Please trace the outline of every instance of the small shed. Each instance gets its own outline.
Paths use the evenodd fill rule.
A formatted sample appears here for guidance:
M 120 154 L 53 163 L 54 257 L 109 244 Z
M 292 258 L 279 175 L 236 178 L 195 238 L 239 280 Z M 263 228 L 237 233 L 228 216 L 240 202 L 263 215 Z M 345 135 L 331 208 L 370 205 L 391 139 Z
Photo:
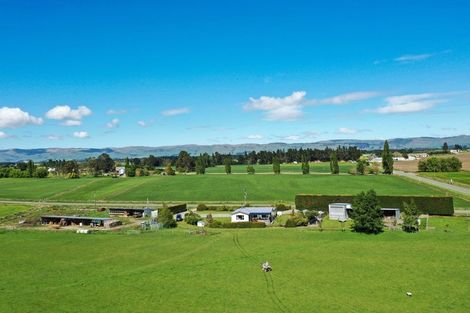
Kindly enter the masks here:
M 333 204 L 329 204 L 328 209 L 329 207 L 329 219 L 332 220 L 344 220 L 348 219 L 348 210 L 351 211 L 352 207 L 350 203 L 331 203 Z
M 145 207 L 147 208 L 110 208 L 109 211 L 110 216 L 123 216 L 140 218 L 141 217 L 151 217 L 152 215 L 153 210 L 151 208 Z

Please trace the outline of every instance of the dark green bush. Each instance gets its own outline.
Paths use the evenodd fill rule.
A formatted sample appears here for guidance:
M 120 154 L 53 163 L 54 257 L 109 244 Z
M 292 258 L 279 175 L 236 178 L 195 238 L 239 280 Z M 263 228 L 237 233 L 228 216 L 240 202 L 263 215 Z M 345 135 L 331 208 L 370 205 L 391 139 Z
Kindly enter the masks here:
M 290 205 L 289 206 L 282 203 L 279 203 L 275 205 L 276 210 L 279 211 L 283 211 L 290 210 L 292 209 Z
M 424 214 L 439 215 L 453 215 L 454 211 L 453 198 L 449 196 L 391 196 L 379 195 L 378 197 L 381 207 L 397 208 L 404 209 L 404 203 L 409 203 L 413 200 L 419 211 Z M 353 203 L 354 195 L 300 195 L 296 195 L 295 201 L 296 209 L 301 210 L 315 210 L 328 211 L 328 205 L 332 203 Z
M 184 220 L 187 223 L 191 225 L 197 225 L 198 222 L 203 220 L 201 216 L 196 213 L 192 212 L 189 212 L 189 213 L 185 215 Z
M 209 210 L 209 207 L 206 205 L 201 203 L 200 205 L 199 203 L 196 209 L 198 211 L 205 211 Z

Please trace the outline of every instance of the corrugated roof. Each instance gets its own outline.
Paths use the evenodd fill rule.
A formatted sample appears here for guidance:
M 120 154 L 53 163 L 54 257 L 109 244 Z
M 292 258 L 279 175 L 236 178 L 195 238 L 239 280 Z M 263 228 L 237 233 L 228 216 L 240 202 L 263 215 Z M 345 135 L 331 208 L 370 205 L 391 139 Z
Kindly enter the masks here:
M 54 218 L 73 219 L 92 220 L 99 220 L 104 221 L 111 220 L 111 218 L 93 217 L 74 216 L 66 216 L 48 215 L 43 215 L 45 216 L 41 216 L 41 218 Z
M 276 209 L 273 207 L 241 207 L 233 212 L 232 214 L 242 213 L 245 214 L 249 215 L 252 214 L 270 214 Z

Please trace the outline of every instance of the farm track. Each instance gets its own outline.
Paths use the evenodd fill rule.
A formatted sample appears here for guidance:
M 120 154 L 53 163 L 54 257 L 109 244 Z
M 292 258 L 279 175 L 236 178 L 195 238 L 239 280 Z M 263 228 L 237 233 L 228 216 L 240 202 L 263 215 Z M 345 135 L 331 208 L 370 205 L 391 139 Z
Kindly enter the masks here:
M 273 279 L 271 273 L 267 272 L 263 272 L 264 278 L 266 282 L 266 287 L 267 293 L 270 298 L 272 303 L 283 313 L 290 313 L 289 309 L 279 297 L 276 292 Z M 239 240 L 238 233 L 233 234 L 233 240 L 234 244 L 244 257 L 250 259 L 255 262 L 258 261 L 248 253 L 244 247 L 240 244 Z
M 466 196 L 470 196 L 470 189 L 446 183 L 436 180 L 416 175 L 415 173 L 411 173 L 399 171 L 394 171 L 394 175 L 405 177 L 422 183 L 429 184 L 442 189 L 448 190 L 466 195 Z

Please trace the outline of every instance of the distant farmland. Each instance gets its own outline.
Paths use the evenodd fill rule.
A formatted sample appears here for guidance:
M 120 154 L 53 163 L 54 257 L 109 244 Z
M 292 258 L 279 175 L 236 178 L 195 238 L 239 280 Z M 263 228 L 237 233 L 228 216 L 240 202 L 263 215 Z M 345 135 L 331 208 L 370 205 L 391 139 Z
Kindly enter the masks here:
M 296 194 L 301 193 L 328 194 L 355 194 L 373 187 L 381 195 L 446 195 L 445 191 L 439 190 L 427 185 L 415 183 L 399 177 L 382 175 L 372 176 L 330 175 L 226 175 L 196 175 L 158 176 L 131 178 L 81 178 L 77 180 L 69 180 L 57 178 L 45 179 L 0 179 L 0 199 L 42 200 L 57 201 L 91 201 L 95 199 L 99 201 L 147 201 L 176 201 L 199 202 L 209 201 L 216 202 L 242 202 L 245 189 L 248 194 L 248 201 L 255 202 L 273 203 L 278 201 L 293 202 Z M 470 206 L 470 202 L 456 200 L 456 206 L 465 207 Z

